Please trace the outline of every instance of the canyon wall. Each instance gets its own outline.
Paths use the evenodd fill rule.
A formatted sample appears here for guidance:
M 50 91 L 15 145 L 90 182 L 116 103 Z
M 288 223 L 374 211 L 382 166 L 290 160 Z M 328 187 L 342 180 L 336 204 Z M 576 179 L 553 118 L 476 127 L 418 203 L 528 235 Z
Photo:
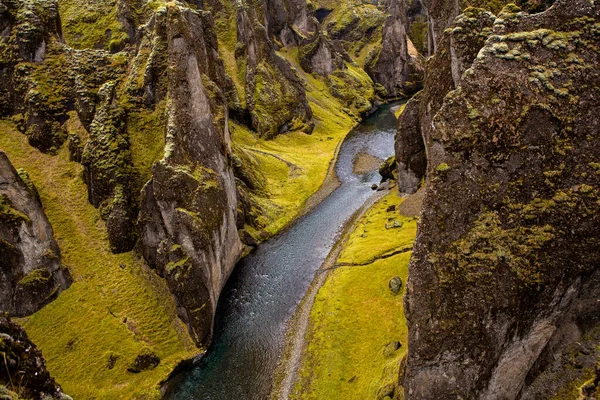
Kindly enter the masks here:
M 439 39 L 436 57 L 429 64 L 424 92 L 415 100 L 400 125 L 409 126 L 422 137 L 426 150 L 428 167 L 425 200 L 410 269 L 406 306 L 409 329 L 409 350 L 406 366 L 400 380 L 409 399 L 480 398 L 490 399 L 549 398 L 577 381 L 592 380 L 581 388 L 582 394 L 595 392 L 594 368 L 598 355 L 594 348 L 600 316 L 598 281 L 599 251 L 599 123 L 596 111 L 598 102 L 598 52 L 600 7 L 586 0 L 558 1 L 541 13 L 529 14 L 510 4 L 496 16 L 484 10 L 466 10 Z M 413 123 L 417 107 L 421 123 Z

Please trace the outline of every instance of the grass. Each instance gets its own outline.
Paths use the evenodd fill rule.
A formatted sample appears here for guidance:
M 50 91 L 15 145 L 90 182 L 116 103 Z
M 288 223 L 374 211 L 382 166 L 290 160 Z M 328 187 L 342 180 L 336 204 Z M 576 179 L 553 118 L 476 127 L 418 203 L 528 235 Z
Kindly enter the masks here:
M 37 187 L 63 256 L 63 261 L 69 268 L 75 282 L 54 301 L 32 316 L 20 320 L 31 338 L 43 352 L 50 372 L 62 386 L 65 392 L 76 398 L 95 399 L 159 398 L 158 385 L 181 359 L 192 357 L 197 351 L 183 324 L 176 317 L 175 305 L 163 280 L 150 271 L 132 252 L 116 255 L 110 252 L 105 228 L 98 211 L 87 202 L 87 189 L 81 178 L 82 168 L 78 163 L 69 162 L 66 146 L 55 156 L 46 155 L 29 146 L 25 136 L 17 132 L 12 123 L 0 121 L 0 149 L 4 150 L 17 168 L 24 167 Z M 150 349 L 162 359 L 156 369 L 136 374 L 127 372 L 127 368 L 137 355 Z M 117 357 L 114 368 L 108 369 L 109 356 Z
M 340 266 L 332 271 L 318 293 L 311 311 L 306 343 L 298 378 L 292 392 L 291 399 L 355 399 L 360 400 L 376 398 L 380 388 L 396 383 L 400 361 L 407 351 L 407 329 L 403 306 L 404 288 L 399 295 L 392 295 L 388 286 L 389 280 L 396 275 L 406 282 L 411 252 L 400 253 L 387 258 L 377 258 L 390 251 L 412 245 L 416 232 L 415 219 L 402 216 L 395 212 L 386 211 L 388 206 L 401 204 L 402 199 L 393 191 L 377 202 L 361 219 L 350 237 L 338 259 L 338 263 L 349 262 L 359 264 L 371 260 L 367 265 Z M 398 340 L 403 345 L 396 352 L 384 352 L 385 345 Z M 403 222 L 402 228 L 386 229 L 385 225 L 390 217 Z

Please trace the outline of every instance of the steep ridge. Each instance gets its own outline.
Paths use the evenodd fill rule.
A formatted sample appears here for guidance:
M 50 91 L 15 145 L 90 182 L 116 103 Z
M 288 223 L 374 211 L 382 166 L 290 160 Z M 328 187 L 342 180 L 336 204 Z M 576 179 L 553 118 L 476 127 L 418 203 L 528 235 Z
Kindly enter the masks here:
M 46 370 L 45 361 L 39 349 L 31 342 L 22 328 L 5 315 L 0 315 L 0 350 L 3 355 L 4 366 L 0 371 L 0 396 L 7 400 L 16 400 L 20 398 L 33 399 L 66 400 L 72 399 L 63 393 L 60 387 Z
M 156 15 L 154 31 L 158 33 L 156 40 L 166 44 L 168 71 L 167 76 L 167 132 L 164 158 L 153 165 L 152 178 L 142 191 L 142 205 L 139 217 L 142 250 L 146 261 L 164 277 L 176 299 L 180 318 L 187 324 L 196 343 L 206 345 L 211 339 L 214 314 L 219 293 L 243 250 L 236 228 L 237 193 L 231 167 L 227 107 L 224 96 L 214 81 L 225 74 L 216 49 L 209 45 L 217 43 L 214 33 L 204 26 L 213 24 L 209 15 L 199 15 L 189 9 L 170 6 Z
M 440 39 L 436 56 L 429 66 L 424 91 L 411 107 L 434 110 L 412 130 L 421 133 L 427 151 L 428 179 L 423 211 L 410 267 L 406 303 L 409 332 L 409 349 L 405 372 L 399 377 L 408 398 L 545 398 L 561 393 L 569 396 L 588 395 L 596 390 L 595 364 L 598 358 L 582 347 L 593 346 L 598 325 L 598 216 L 598 121 L 594 111 L 598 103 L 598 25 L 600 10 L 592 1 L 557 1 L 543 13 L 529 14 L 510 4 L 498 16 L 478 10 L 467 10 Z M 435 95 L 428 80 L 435 74 L 446 78 L 437 80 L 452 91 Z M 468 30 L 477 36 L 471 42 L 460 37 L 467 22 L 479 28 Z M 577 357 L 577 369 L 567 354 L 584 350 L 590 357 Z M 479 31 L 488 38 L 478 50 Z M 427 107 L 436 100 L 439 108 Z M 408 115 L 403 122 L 410 126 Z
M 25 316 L 31 314 L 53 299 L 70 285 L 70 276 L 68 271 L 61 263 L 61 252 L 55 240 L 52 228 L 43 210 L 37 190 L 24 170 L 17 171 L 12 165 L 5 153 L 0 151 L 0 248 L 2 255 L 0 262 L 0 309 L 14 316 Z

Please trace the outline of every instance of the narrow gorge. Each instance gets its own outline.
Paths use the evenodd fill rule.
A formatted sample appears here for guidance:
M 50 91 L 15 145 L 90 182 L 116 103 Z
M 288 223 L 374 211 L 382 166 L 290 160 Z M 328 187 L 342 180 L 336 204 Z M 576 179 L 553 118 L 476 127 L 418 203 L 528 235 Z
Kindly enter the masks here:
M 0 0 L 0 399 L 376 399 L 595 399 L 600 391 L 600 58 L 600 3 L 596 0 L 239 0 Z

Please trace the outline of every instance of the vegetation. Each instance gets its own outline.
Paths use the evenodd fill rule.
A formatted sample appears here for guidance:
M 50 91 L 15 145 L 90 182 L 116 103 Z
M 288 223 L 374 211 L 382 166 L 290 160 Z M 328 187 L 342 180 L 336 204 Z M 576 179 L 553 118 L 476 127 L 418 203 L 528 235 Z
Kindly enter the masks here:
M 383 398 L 393 390 L 397 380 L 399 364 L 407 349 L 407 330 L 403 307 L 403 291 L 396 295 L 392 294 L 388 286 L 391 278 L 398 276 L 405 282 L 407 278 L 411 246 L 416 234 L 416 219 L 403 216 L 396 211 L 386 211 L 392 207 L 396 210 L 403 200 L 394 190 L 377 202 L 361 219 L 345 244 L 334 268 L 319 291 L 310 315 L 309 330 L 305 339 L 308 344 L 304 352 L 299 377 L 293 389 L 291 399 L 326 399 L 333 398 L 356 399 Z M 397 350 L 395 341 L 402 344 Z M 395 254 L 395 250 L 406 251 Z
M 50 372 L 62 386 L 65 392 L 76 398 L 159 398 L 157 383 L 165 378 L 178 362 L 197 353 L 184 325 L 176 317 L 175 305 L 164 282 L 152 272 L 131 252 L 116 255 L 111 253 L 105 228 L 99 213 L 87 200 L 87 189 L 81 178 L 83 166 L 70 161 L 66 146 L 55 156 L 46 155 L 30 147 L 25 136 L 16 131 L 12 123 L 0 120 L 0 149 L 4 150 L 16 167 L 25 167 L 38 190 L 62 252 L 63 261 L 68 267 L 74 279 L 74 284 L 54 301 L 32 316 L 21 320 L 29 336 L 43 352 Z M 140 355 L 152 350 L 160 359 L 160 363 L 155 369 L 136 374 L 127 371 L 128 366 Z

